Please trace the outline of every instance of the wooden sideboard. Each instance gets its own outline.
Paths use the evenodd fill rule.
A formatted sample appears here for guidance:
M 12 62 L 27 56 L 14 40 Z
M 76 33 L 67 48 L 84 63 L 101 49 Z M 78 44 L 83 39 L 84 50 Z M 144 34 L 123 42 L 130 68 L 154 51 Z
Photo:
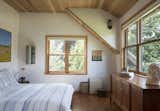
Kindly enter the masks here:
M 112 103 L 114 103 L 118 105 L 122 110 L 123 111 L 160 111 L 160 87 L 158 86 L 150 86 L 146 85 L 146 77 L 143 77 L 136 75 L 134 77 L 130 78 L 123 78 L 121 77 L 117 74 L 112 74 L 111 79 L 111 83 L 112 91 L 111 89 L 112 94 L 111 99 Z

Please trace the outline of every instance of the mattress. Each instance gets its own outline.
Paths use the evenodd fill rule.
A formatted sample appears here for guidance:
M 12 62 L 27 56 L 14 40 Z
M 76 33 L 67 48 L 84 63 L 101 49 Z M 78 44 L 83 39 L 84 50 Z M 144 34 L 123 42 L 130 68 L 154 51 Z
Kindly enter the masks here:
M 71 104 L 73 92 L 74 91 L 72 86 L 67 84 L 25 84 L 27 85 L 21 84 L 17 84 L 15 85 L 11 85 L 1 90 L 0 101 L 0 111 L 70 111 Z

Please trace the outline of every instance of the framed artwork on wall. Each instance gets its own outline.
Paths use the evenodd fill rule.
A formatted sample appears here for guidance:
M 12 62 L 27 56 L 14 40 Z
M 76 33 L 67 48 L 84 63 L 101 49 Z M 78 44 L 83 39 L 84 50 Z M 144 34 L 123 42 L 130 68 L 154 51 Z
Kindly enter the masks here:
M 11 32 L 8 31 L 0 28 L 0 62 L 10 62 L 11 60 Z
M 92 61 L 102 61 L 102 50 L 93 50 L 92 53 Z

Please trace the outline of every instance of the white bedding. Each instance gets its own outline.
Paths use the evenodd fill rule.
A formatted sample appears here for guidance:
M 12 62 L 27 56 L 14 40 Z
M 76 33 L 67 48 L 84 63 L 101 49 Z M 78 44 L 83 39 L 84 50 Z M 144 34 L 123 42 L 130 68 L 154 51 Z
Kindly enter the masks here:
M 12 74 L 6 70 L 0 70 L 0 111 L 70 111 L 70 109 L 72 98 L 73 92 L 73 88 L 71 85 L 65 84 L 25 84 L 27 85 L 22 84 L 18 84 Z
M 64 84 L 31 84 L 27 85 L 15 85 L 7 87 L 1 91 L 0 102 L 0 111 L 70 111 L 71 102 L 72 98 L 73 90 L 72 86 Z

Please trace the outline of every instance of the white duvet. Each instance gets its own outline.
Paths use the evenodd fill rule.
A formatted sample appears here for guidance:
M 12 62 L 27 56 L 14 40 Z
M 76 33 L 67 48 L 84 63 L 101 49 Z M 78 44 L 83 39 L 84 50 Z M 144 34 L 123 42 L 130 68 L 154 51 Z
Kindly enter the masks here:
M 73 92 L 73 88 L 71 85 L 65 84 L 25 84 L 27 85 L 22 84 L 18 84 L 15 78 L 12 73 L 10 73 L 7 69 L 4 69 L 0 70 L 0 111 L 70 111 L 70 109 L 72 98 Z
M 26 85 L 18 84 L 14 84 L 16 85 L 11 85 L 1 89 L 0 100 L 0 111 L 70 111 L 71 101 L 72 100 L 73 88 L 71 85 L 63 84 L 30 84 Z

